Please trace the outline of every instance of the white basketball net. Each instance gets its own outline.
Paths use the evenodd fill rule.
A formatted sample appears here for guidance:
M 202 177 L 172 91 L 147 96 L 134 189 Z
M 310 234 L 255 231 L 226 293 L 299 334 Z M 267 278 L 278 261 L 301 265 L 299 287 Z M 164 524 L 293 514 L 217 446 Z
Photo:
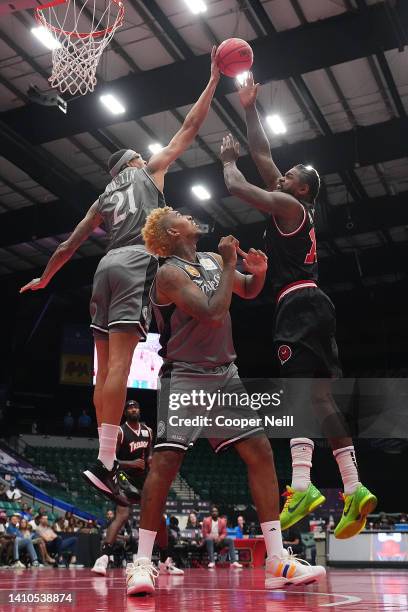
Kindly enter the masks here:
M 104 50 L 109 43 L 118 27 L 122 26 L 124 14 L 124 7 L 121 0 L 56 0 L 36 9 L 36 18 L 40 25 L 45 28 L 54 39 L 52 54 L 53 69 L 49 81 L 52 87 L 58 88 L 62 93 L 68 92 L 73 95 L 79 94 L 83 95 L 94 90 L 97 80 L 95 75 L 97 66 Z

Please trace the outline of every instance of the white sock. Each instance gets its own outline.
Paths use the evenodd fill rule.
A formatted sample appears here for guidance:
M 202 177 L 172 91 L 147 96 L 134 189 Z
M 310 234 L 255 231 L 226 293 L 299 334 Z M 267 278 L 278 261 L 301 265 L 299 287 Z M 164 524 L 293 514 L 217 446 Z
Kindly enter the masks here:
M 337 462 L 343 482 L 344 488 L 344 493 L 347 495 L 353 494 L 361 484 L 359 480 L 357 462 L 355 454 L 354 446 L 349 446 L 344 448 L 338 449 L 333 451 L 333 454 Z
M 99 453 L 98 458 L 105 466 L 109 470 L 113 469 L 113 464 L 116 457 L 116 449 L 118 433 L 120 429 L 119 426 L 110 424 L 102 423 L 99 444 Z
M 98 438 L 100 441 L 101 435 L 101 427 L 99 427 L 97 428 L 98 434 Z
M 290 441 L 292 460 L 292 488 L 298 491 L 306 491 L 310 483 L 310 470 L 312 466 L 312 456 L 314 448 L 314 444 L 312 440 L 305 438 L 295 438 Z
M 267 554 L 268 559 L 270 559 L 274 556 L 281 557 L 283 553 L 283 549 L 281 529 L 280 520 L 270 521 L 264 522 L 260 524 L 264 538 Z
M 148 558 L 150 561 L 152 554 L 155 540 L 157 532 L 139 528 L 139 536 L 138 549 L 136 559 L 142 558 Z

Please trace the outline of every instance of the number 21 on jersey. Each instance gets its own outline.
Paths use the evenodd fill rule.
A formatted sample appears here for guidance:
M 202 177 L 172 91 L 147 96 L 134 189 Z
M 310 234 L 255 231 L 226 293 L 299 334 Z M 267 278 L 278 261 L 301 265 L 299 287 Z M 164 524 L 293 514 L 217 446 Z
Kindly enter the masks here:
M 309 234 L 312 244 L 310 249 L 305 258 L 304 263 L 307 264 L 312 264 L 316 262 L 317 260 L 317 253 L 316 242 L 315 229 L 314 227 L 310 230 Z
M 116 204 L 114 211 L 114 216 L 113 225 L 117 225 L 119 223 L 124 220 L 129 213 L 134 214 L 137 210 L 134 193 L 133 186 L 129 186 L 125 192 L 119 191 L 115 191 L 112 195 L 110 199 L 111 202 Z M 124 204 L 128 204 L 128 208 L 122 212 L 119 211 L 123 208 Z

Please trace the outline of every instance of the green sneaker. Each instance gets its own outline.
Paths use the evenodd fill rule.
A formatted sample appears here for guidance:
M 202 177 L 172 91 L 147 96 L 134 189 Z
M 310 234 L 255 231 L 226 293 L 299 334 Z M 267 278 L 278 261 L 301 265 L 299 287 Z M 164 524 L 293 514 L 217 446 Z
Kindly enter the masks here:
M 354 493 L 350 495 L 341 494 L 344 500 L 344 508 L 342 517 L 335 529 L 334 534 L 337 539 L 346 539 L 354 536 L 364 529 L 368 515 L 374 511 L 377 505 L 377 498 L 364 486 L 360 485 Z
M 286 491 L 282 496 L 287 498 L 280 516 L 280 521 L 282 530 L 285 530 L 292 526 L 306 516 L 315 509 L 327 500 L 311 482 L 308 488 L 306 491 L 297 491 L 286 485 Z

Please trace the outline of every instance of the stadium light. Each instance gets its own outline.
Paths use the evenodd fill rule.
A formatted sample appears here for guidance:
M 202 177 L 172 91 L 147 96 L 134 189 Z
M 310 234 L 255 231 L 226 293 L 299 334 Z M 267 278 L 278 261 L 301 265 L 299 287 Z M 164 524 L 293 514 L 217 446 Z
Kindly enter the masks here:
M 195 185 L 192 187 L 192 191 L 196 197 L 200 200 L 208 200 L 212 197 L 210 193 L 204 186 L 200 185 Z
M 275 134 L 283 134 L 287 132 L 287 129 L 283 121 L 280 116 L 275 114 L 276 115 L 270 115 L 266 117 L 266 119 L 270 127 Z
M 32 34 L 47 48 L 50 50 L 52 50 L 62 47 L 61 43 L 43 26 L 38 26 L 31 29 Z
M 245 72 L 239 73 L 236 77 L 236 78 L 239 84 L 241 85 L 245 82 L 249 75 L 249 72 L 247 71 L 243 71 Z
M 156 154 L 157 153 L 163 149 L 163 146 L 159 143 L 151 143 L 148 148 L 152 154 Z
M 185 0 L 186 4 L 193 14 L 197 14 L 206 12 L 207 8 L 206 3 L 202 0 Z
M 111 94 L 110 94 L 100 96 L 100 100 L 112 114 L 116 115 L 124 113 L 126 109 L 125 108 L 120 101 Z

